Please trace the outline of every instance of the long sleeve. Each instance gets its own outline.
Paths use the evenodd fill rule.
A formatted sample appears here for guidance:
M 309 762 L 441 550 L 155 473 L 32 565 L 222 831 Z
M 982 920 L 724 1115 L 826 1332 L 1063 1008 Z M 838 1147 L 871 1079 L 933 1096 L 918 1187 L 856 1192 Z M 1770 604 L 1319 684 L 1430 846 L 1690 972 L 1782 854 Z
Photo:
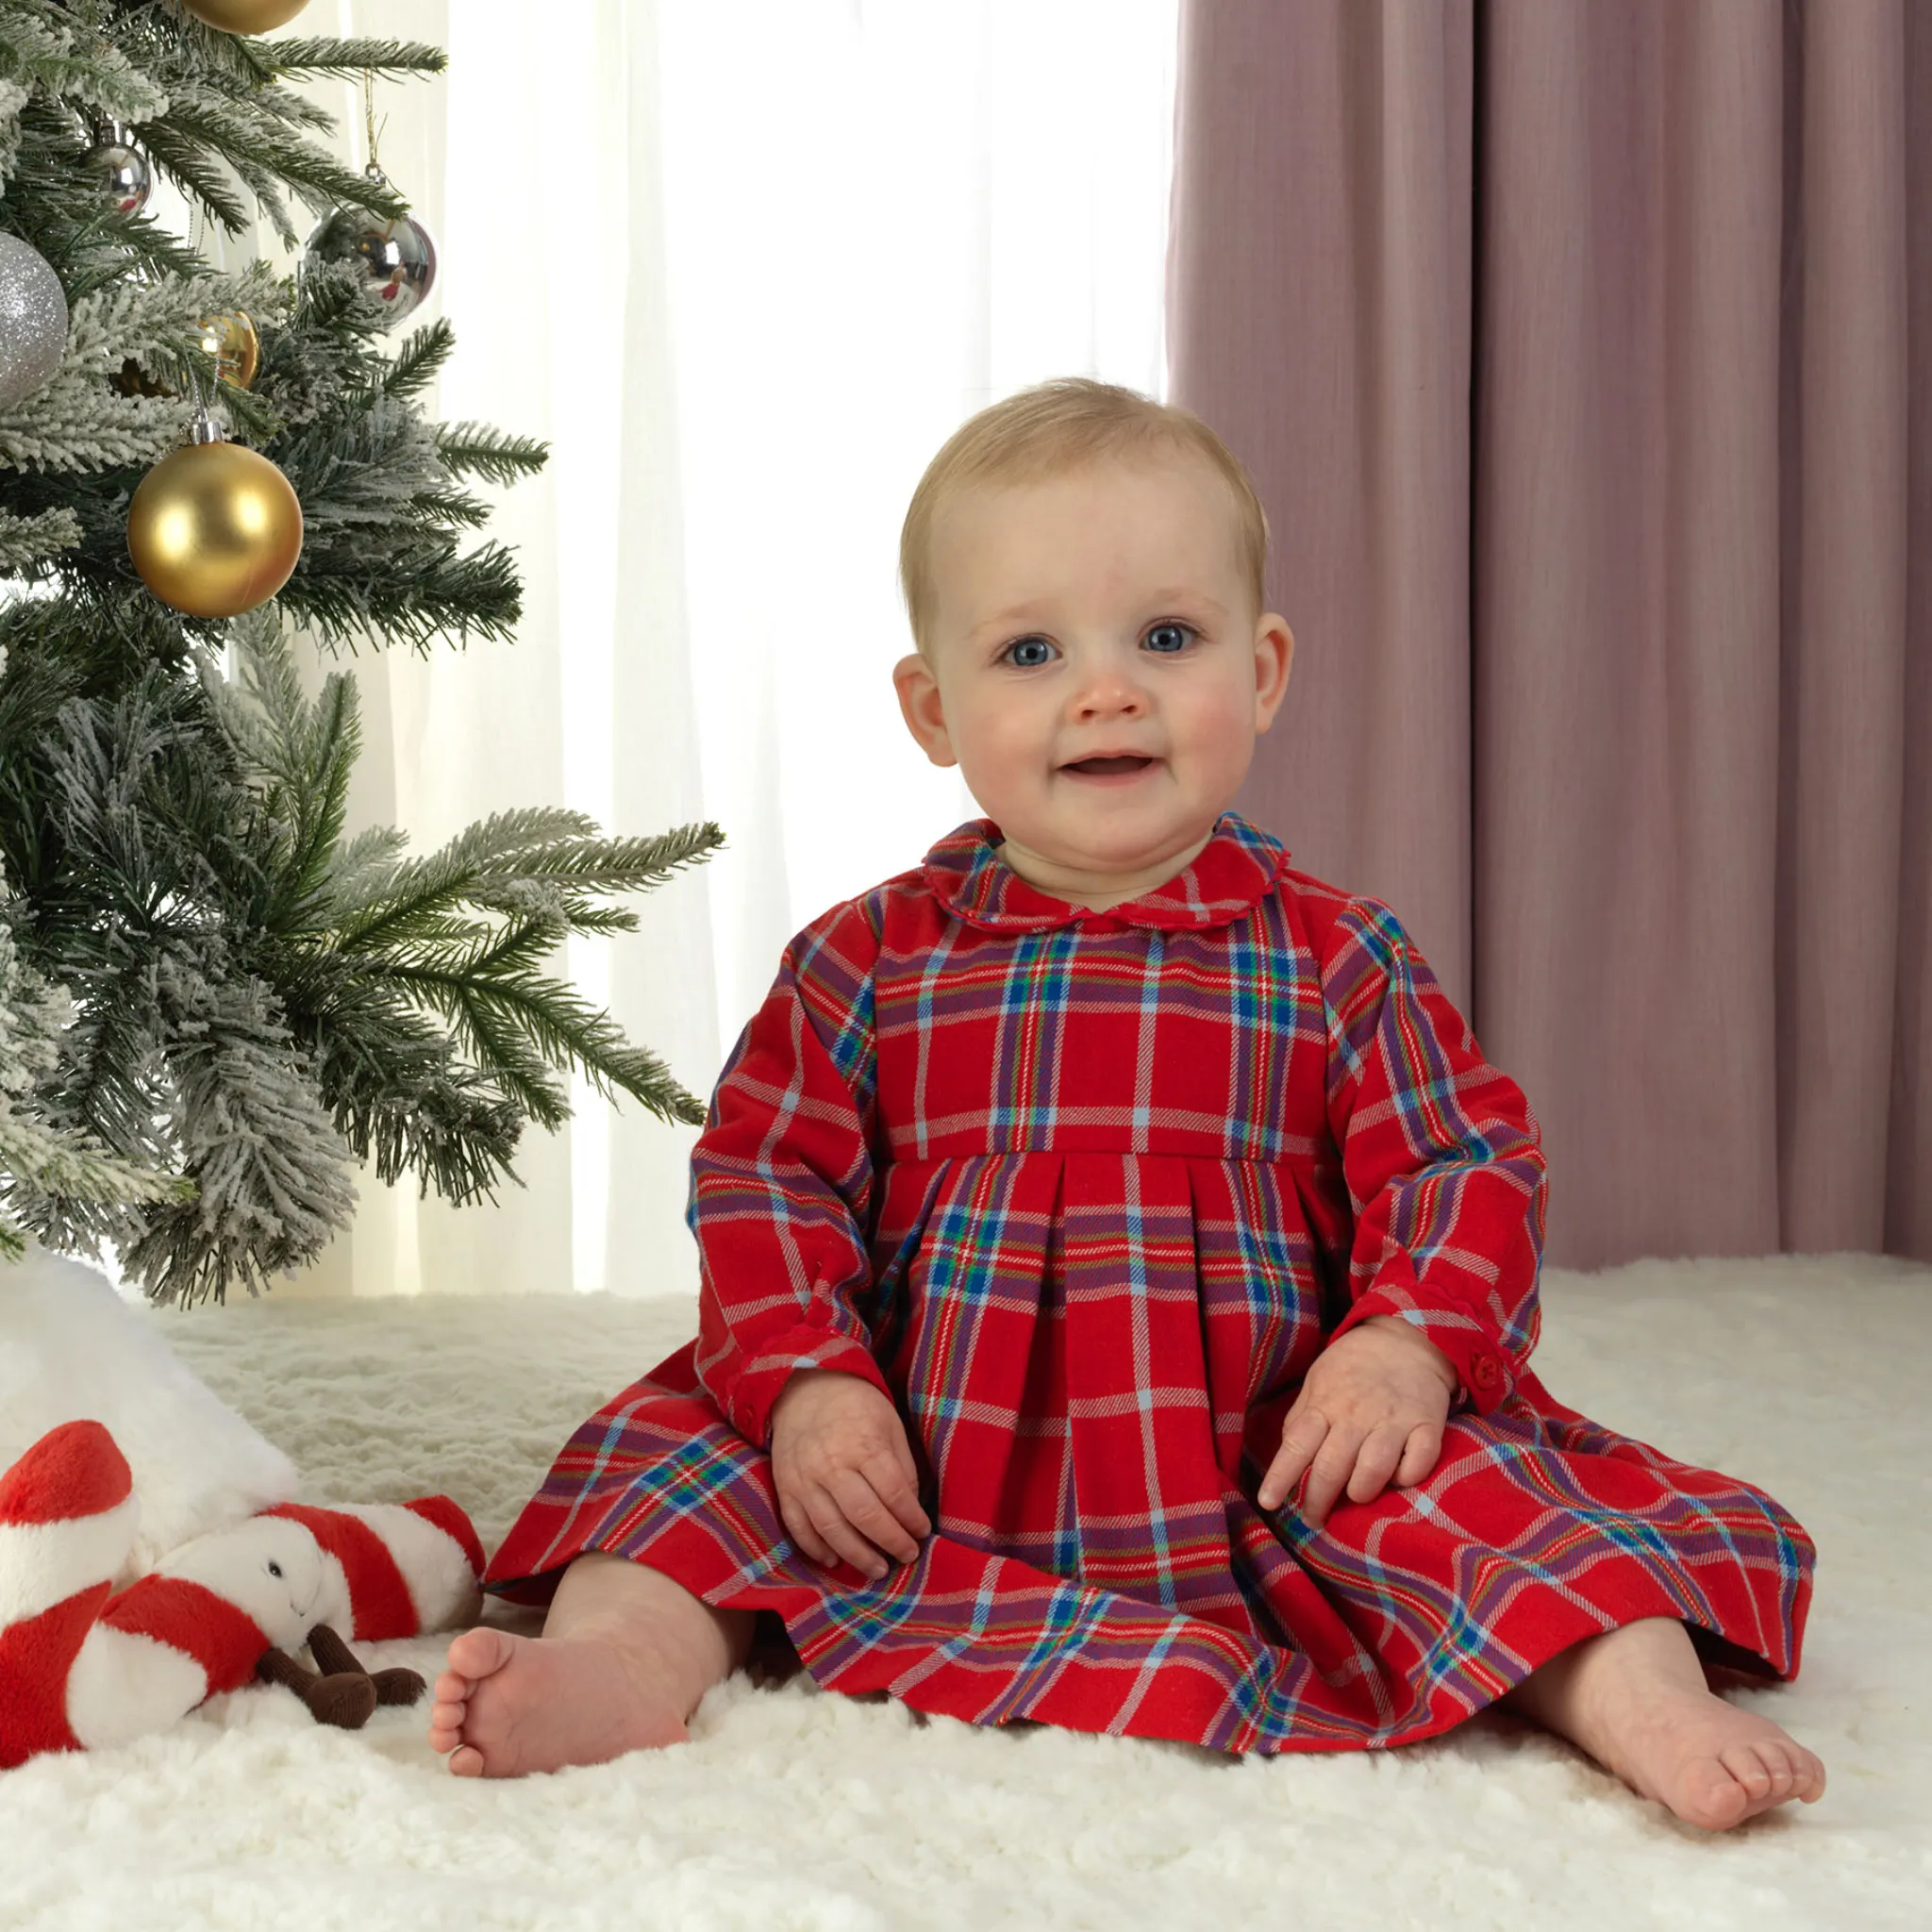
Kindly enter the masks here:
M 740 1037 L 714 1088 L 706 1126 L 693 1149 L 687 1216 L 701 1255 L 700 1317 L 696 1364 L 701 1380 L 741 1436 L 768 1445 L 772 1408 L 790 1375 L 803 1368 L 827 1368 L 860 1375 L 885 1390 L 858 1305 L 871 1281 L 866 1232 L 874 1187 L 871 1144 L 875 1086 L 872 981 L 878 941 L 858 901 L 834 907 L 789 942 L 772 991 Z
M 1355 1219 L 1349 1267 L 1350 1310 L 1329 1340 L 1374 1315 L 1394 1315 L 1414 1324 L 1457 1366 L 1462 1401 L 1487 1414 L 1512 1392 L 1541 1326 L 1537 1287 L 1544 1233 L 1548 1180 L 1535 1115 L 1517 1084 L 1485 1061 L 1472 1031 L 1392 913 L 1376 900 L 1351 898 L 1333 925 L 1322 971 L 1328 1032 L 1327 1113 Z

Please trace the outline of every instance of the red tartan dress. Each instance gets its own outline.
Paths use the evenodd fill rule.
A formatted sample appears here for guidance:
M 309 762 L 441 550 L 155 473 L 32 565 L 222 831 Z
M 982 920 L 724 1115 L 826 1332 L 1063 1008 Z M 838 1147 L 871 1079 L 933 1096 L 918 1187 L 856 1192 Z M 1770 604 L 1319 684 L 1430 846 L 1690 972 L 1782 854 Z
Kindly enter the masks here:
M 1418 1740 L 1462 1722 L 1574 1641 L 1642 1617 L 1679 1617 L 1706 1655 L 1764 1676 L 1795 1676 L 1815 1556 L 1807 1532 L 1764 1491 L 1616 1434 L 1554 1401 L 1531 1372 L 1547 1183 L 1534 1112 L 1479 1045 L 1390 909 L 1291 869 L 1279 841 L 1228 811 L 1192 864 L 1169 882 L 1101 914 L 1046 895 L 1004 864 L 991 819 L 961 824 L 913 868 L 814 920 L 787 947 L 775 983 L 724 1065 L 694 1155 L 688 1213 L 701 1259 L 700 1336 L 610 1401 L 575 1433 L 491 1562 L 486 1588 L 539 1603 L 578 1553 L 615 1551 L 667 1574 L 711 1605 L 775 1612 L 817 1683 L 985 1724 L 1021 1719 L 1247 1751 L 1380 1747 Z M 1342 1496 L 1321 1528 L 1254 1500 L 1298 1385 L 1327 1342 L 1375 1313 L 1413 1322 L 1459 1374 L 1440 1461 L 1425 1480 L 1358 1505 Z M 827 1575 L 796 1553 L 778 1518 L 766 1447 L 773 1402 L 798 1368 L 844 1370 L 888 1391 L 907 1423 L 933 1529 L 918 1559 L 872 1583 L 847 1565 Z

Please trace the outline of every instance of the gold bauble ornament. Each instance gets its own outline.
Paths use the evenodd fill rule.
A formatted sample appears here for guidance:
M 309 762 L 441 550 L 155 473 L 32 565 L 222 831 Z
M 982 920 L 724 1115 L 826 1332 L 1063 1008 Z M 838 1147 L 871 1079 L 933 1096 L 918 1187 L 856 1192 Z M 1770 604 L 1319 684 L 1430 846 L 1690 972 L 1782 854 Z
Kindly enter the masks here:
M 291 575 L 302 549 L 303 521 L 299 498 L 280 470 L 258 453 L 222 439 L 220 428 L 205 415 L 190 430 L 194 441 L 172 452 L 148 472 L 134 492 L 126 524 L 129 553 L 142 580 L 158 600 L 188 615 L 226 619 L 253 609 L 275 594 Z
M 219 377 L 243 390 L 251 389 L 260 364 L 260 345 L 256 326 L 245 311 L 237 310 L 200 320 L 203 349 L 216 358 Z
M 301 11 L 308 0 L 179 0 L 184 9 L 215 28 L 238 34 L 259 34 L 280 25 Z
M 199 319 L 201 348 L 216 361 L 218 376 L 237 387 L 250 390 L 259 371 L 260 348 L 258 331 L 247 312 L 239 310 Z M 145 374 L 136 358 L 126 358 L 118 373 L 108 377 L 109 386 L 124 396 L 164 397 L 176 393 Z

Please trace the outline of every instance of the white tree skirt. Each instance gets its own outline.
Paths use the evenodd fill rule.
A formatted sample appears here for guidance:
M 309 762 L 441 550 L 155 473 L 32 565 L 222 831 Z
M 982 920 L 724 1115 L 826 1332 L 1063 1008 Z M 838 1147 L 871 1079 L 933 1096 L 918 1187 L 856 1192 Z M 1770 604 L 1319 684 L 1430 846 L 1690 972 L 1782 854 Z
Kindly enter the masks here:
M 1932 1563 L 1926 1531 L 1932 1270 L 1873 1257 L 1636 1264 L 1596 1276 L 1548 1271 L 1539 1371 L 1555 1397 L 1624 1432 L 1766 1487 L 1807 1524 L 1822 1551 L 1800 1683 L 1739 1695 L 1823 1756 L 1828 1793 L 1714 1838 L 1682 1826 L 1544 1733 L 1497 1713 L 1401 1752 L 1229 1760 L 1191 1747 L 1026 1728 L 1004 1733 L 822 1692 L 802 1676 L 774 1690 L 734 1679 L 706 1700 L 688 1746 L 531 1780 L 458 1780 L 426 1745 L 423 1710 L 382 1710 L 358 1734 L 319 1727 L 286 1690 L 251 1687 L 121 1751 L 42 1758 L 0 1777 L 0 1924 L 9 1928 L 543 1928 L 1263 1927 L 1932 1926 Z M 387 1500 L 441 1489 L 463 1503 L 492 1548 L 569 1431 L 604 1399 L 694 1331 L 691 1301 L 561 1297 L 321 1302 L 275 1297 L 155 1317 L 192 1366 L 298 1463 L 315 1503 Z M 438 1672 L 446 1638 L 369 1646 L 364 1662 Z M 491 1619 L 535 1630 L 532 1615 L 492 1605 Z

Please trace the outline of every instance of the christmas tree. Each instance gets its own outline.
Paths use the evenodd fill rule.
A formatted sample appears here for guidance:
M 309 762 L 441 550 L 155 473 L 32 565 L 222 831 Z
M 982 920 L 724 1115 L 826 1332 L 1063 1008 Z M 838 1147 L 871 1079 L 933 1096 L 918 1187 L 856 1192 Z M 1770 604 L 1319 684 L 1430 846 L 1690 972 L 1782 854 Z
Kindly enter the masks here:
M 675 1121 L 702 1124 L 704 1106 L 551 970 L 565 938 L 635 929 L 622 902 L 723 843 L 715 824 L 620 840 L 561 808 L 506 809 L 422 858 L 388 827 L 345 836 L 346 786 L 358 751 L 356 685 L 342 670 L 306 690 L 291 643 L 298 627 L 325 649 L 512 636 L 522 596 L 512 557 L 494 542 L 458 552 L 490 512 L 464 479 L 508 483 L 541 467 L 547 449 L 476 424 L 433 425 L 414 402 L 455 345 L 444 320 L 387 341 L 433 275 L 433 249 L 378 168 L 353 174 L 310 137 L 335 124 L 285 78 L 436 75 L 442 51 L 414 42 L 252 37 L 300 10 L 296 0 L 0 0 L 0 575 L 11 579 L 0 607 L 0 1253 L 20 1253 L 25 1238 L 93 1254 L 108 1241 L 156 1301 L 215 1299 L 311 1260 L 348 1219 L 357 1161 L 460 1203 L 493 1197 L 527 1123 L 552 1130 L 569 1117 L 567 1073 Z M 234 235 L 249 225 L 237 181 L 303 263 L 297 276 L 218 273 L 142 209 L 156 175 Z M 320 218 L 304 248 L 285 195 Z

